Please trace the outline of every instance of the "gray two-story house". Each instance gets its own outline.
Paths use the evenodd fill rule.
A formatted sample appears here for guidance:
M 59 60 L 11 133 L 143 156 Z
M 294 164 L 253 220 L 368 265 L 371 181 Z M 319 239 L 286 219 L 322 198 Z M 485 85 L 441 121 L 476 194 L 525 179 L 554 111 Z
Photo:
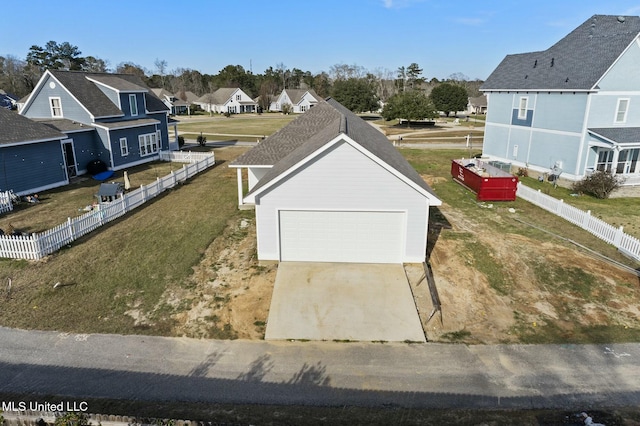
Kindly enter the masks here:
M 625 185 L 640 185 L 640 17 L 595 15 L 547 50 L 506 56 L 481 87 L 488 100 L 483 156 L 540 172 L 548 172 L 553 169 L 569 180 L 579 180 L 595 170 L 606 170 L 626 178 Z
M 61 141 L 61 149 L 64 156 L 64 168 L 66 180 L 78 174 L 86 173 L 88 164 L 96 160 L 104 162 L 110 170 L 118 170 L 156 160 L 159 151 L 170 149 L 170 138 L 176 130 L 168 121 L 169 109 L 137 76 L 122 74 L 91 73 L 49 70 L 43 74 L 19 114 L 47 125 L 65 134 L 67 138 Z

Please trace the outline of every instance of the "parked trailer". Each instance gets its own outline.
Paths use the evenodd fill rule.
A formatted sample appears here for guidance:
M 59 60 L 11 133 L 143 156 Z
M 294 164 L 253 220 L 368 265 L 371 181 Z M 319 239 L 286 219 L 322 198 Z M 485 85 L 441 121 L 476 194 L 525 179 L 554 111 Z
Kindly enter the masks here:
M 514 201 L 516 197 L 518 178 L 515 176 L 488 163 L 488 162 L 473 158 L 469 159 L 452 160 L 451 170 L 451 174 L 454 180 L 476 193 L 478 201 Z

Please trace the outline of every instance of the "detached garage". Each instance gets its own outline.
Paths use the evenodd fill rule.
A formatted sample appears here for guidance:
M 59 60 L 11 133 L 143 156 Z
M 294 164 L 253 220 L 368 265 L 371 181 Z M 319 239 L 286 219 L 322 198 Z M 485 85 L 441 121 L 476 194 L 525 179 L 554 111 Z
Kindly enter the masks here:
M 387 139 L 384 135 L 334 100 L 330 99 L 322 102 L 233 162 L 230 166 L 238 169 L 239 205 L 255 205 L 259 260 L 367 263 L 417 263 L 425 260 L 429 207 L 442 204 L 431 189 Z M 248 168 L 249 194 L 243 195 L 242 171 Z M 257 180 L 250 177 L 261 176 Z

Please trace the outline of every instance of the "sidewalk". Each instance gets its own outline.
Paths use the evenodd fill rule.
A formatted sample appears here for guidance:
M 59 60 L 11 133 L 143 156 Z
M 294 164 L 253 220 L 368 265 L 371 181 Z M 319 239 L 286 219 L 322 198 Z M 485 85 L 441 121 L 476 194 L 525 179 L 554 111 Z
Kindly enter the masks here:
M 109 398 L 150 401 L 188 401 L 227 403 L 379 406 L 389 404 L 405 407 L 438 408 L 581 408 L 640 406 L 640 344 L 598 345 L 517 345 L 471 346 L 452 344 L 414 344 L 315 342 L 220 341 L 140 336 L 92 335 L 18 330 L 0 328 L 0 392 L 57 395 L 69 398 Z

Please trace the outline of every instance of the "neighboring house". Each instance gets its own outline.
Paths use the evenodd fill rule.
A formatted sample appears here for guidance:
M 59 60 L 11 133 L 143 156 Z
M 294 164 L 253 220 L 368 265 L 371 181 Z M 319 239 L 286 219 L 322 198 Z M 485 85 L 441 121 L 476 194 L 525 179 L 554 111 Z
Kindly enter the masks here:
M 486 114 L 487 110 L 487 96 L 485 95 L 475 97 L 469 97 L 466 112 L 469 114 Z
M 0 89 L 0 108 L 11 109 L 15 109 L 17 108 L 17 104 L 19 99 L 15 96 L 4 91 L 4 90 Z
M 144 84 L 137 76 L 122 74 L 90 73 L 48 70 L 43 75 L 21 109 L 20 114 L 34 120 L 39 120 L 67 135 L 65 143 L 65 168 L 70 177 L 87 172 L 87 164 L 100 159 L 113 171 L 156 160 L 160 150 L 178 149 L 176 123 L 168 120 L 169 109 Z
M 190 103 L 182 100 L 175 95 L 162 88 L 152 88 L 151 90 L 169 109 L 171 115 L 186 114 L 190 114 Z
M 314 106 L 320 101 L 323 100 L 311 89 L 308 90 L 304 89 L 284 89 L 280 94 L 275 101 L 271 102 L 270 111 L 283 111 L 283 105 L 287 104 L 291 105 L 293 113 L 304 113 Z
M 68 138 L 66 134 L 22 116 L 15 112 L 0 107 L 0 164 L 0 191 L 12 190 L 19 195 L 30 194 L 68 184 L 69 177 L 65 167 L 65 148 Z
M 323 101 L 234 161 L 229 167 L 237 168 L 239 204 L 255 206 L 258 260 L 383 263 L 424 262 L 426 253 L 429 207 L 442 204 L 437 196 L 405 159 L 379 131 L 332 99 Z M 248 170 L 248 193 L 243 195 L 243 168 Z
M 547 50 L 506 56 L 481 87 L 488 99 L 483 155 L 544 173 L 554 168 L 562 172 L 561 177 L 578 181 L 595 170 L 607 170 L 626 178 L 626 184 L 640 184 L 640 64 L 640 17 L 595 15 Z
M 208 112 L 237 114 L 235 113 L 248 113 L 257 112 L 257 103 L 239 88 L 220 88 L 214 92 L 206 94 L 200 97 L 195 103 L 200 106 L 204 110 Z

